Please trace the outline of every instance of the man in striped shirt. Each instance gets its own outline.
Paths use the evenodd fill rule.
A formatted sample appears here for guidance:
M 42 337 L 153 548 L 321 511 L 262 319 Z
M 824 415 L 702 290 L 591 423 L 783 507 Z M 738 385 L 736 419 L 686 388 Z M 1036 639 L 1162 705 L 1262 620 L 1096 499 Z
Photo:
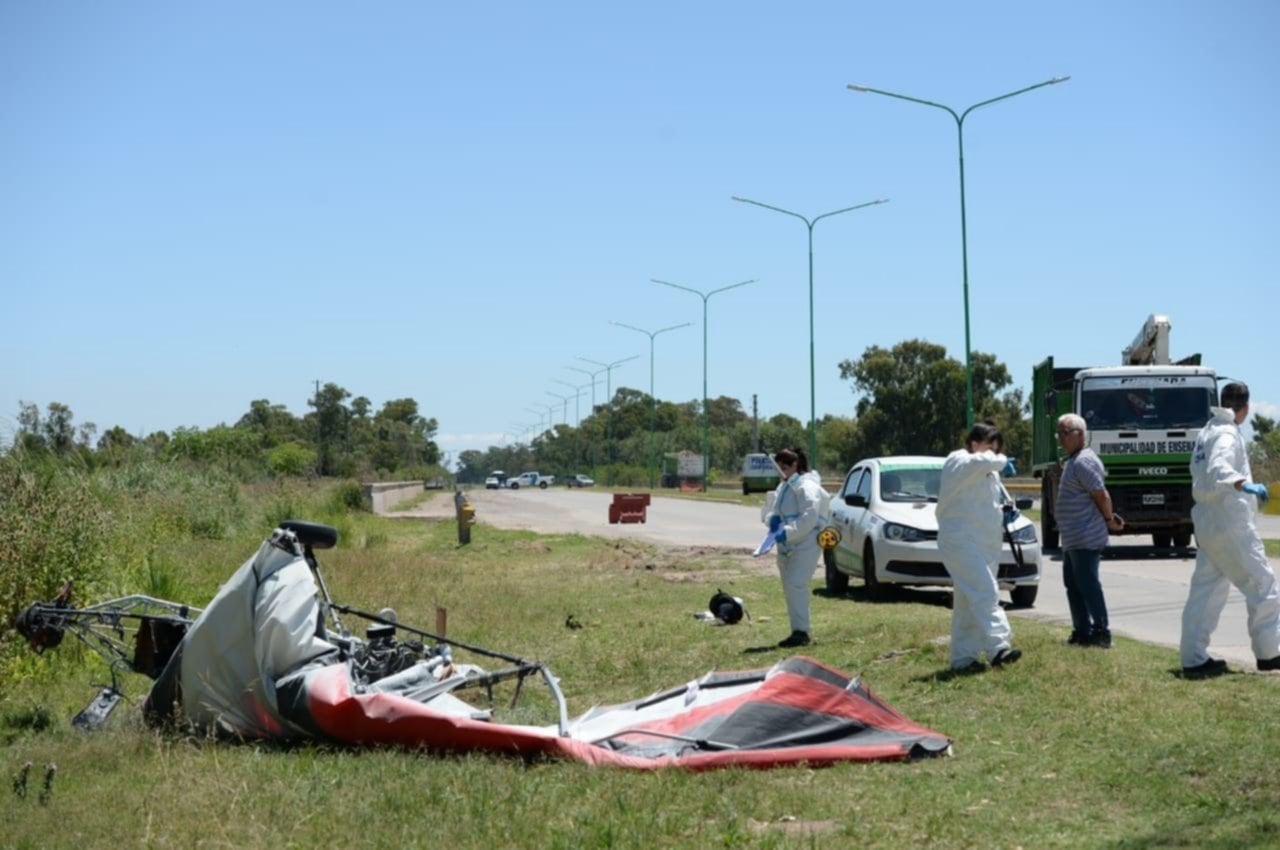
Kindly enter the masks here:
M 1108 542 L 1109 532 L 1123 529 L 1123 519 L 1114 513 L 1111 499 L 1104 482 L 1105 470 L 1101 461 L 1087 445 L 1086 423 L 1081 416 L 1069 412 L 1057 420 L 1057 437 L 1068 458 L 1063 468 L 1055 507 L 1055 517 L 1060 533 L 1064 553 L 1063 575 L 1073 628 L 1068 644 L 1110 649 L 1112 641 L 1105 600 L 1099 577 L 1100 555 Z

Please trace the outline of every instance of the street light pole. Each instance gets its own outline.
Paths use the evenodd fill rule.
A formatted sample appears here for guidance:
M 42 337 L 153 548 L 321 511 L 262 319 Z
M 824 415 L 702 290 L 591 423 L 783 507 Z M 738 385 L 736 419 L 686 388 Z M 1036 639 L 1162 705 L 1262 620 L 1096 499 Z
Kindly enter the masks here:
M 548 394 L 561 400 L 563 405 L 562 420 L 567 426 L 567 402 L 569 397 L 552 391 L 544 391 Z
M 707 378 L 708 360 L 707 356 L 708 346 L 708 302 L 711 296 L 721 292 L 754 283 L 753 279 L 722 287 L 705 293 L 689 287 L 657 279 L 651 279 L 652 282 L 692 293 L 702 298 L 703 308 L 703 452 L 703 492 L 706 493 L 710 470 L 708 423 L 708 401 Z
M 650 331 L 624 323 L 613 321 L 611 324 L 647 335 L 650 341 L 650 386 L 651 408 L 649 444 L 649 455 L 650 489 L 654 489 L 656 470 L 654 452 L 654 435 L 656 424 L 656 399 L 654 387 L 654 341 L 657 335 L 669 331 L 689 326 L 691 323 L 685 323 L 660 329 L 655 331 Z
M 611 386 L 611 369 L 631 360 L 637 359 L 640 355 L 634 355 L 611 363 L 604 363 L 579 356 L 577 359 L 602 367 L 606 374 L 606 404 L 608 408 L 606 423 L 606 457 L 608 464 L 607 485 L 612 486 L 613 462 L 611 440 L 612 401 Z
M 578 386 L 572 383 L 557 379 L 551 379 L 556 383 L 574 389 L 575 411 L 575 465 L 578 465 L 582 460 L 581 455 L 580 402 L 582 391 L 587 385 Z
M 814 296 L 813 229 L 817 222 L 825 218 L 883 203 L 887 203 L 889 199 L 879 199 L 849 207 L 824 213 L 810 219 L 798 213 L 757 201 L 733 195 L 732 200 L 757 206 L 797 218 L 807 226 L 808 234 L 809 281 L 808 283 L 809 307 L 810 375 L 811 416 L 810 421 L 810 462 L 814 470 L 818 468 L 816 425 L 816 381 L 814 331 Z
M 596 404 L 596 399 L 595 388 L 597 381 L 597 376 L 605 370 L 601 369 L 594 372 L 575 366 L 568 366 L 567 369 L 585 374 L 591 377 L 592 401 L 591 415 L 594 415 Z M 596 466 L 596 454 L 594 438 L 591 443 L 591 472 L 592 478 L 598 478 Z
M 934 107 L 946 111 L 956 121 L 959 149 L 960 205 L 961 211 L 963 292 L 965 331 L 966 409 L 967 428 L 974 425 L 973 381 L 971 357 L 968 272 L 967 267 L 967 230 L 964 182 L 963 121 L 974 109 L 1016 96 L 1042 87 L 1068 81 L 1070 76 L 1054 78 L 1011 92 L 976 103 L 966 108 L 960 113 L 945 105 L 927 100 L 859 85 L 849 84 L 847 88 L 856 92 L 873 93 Z

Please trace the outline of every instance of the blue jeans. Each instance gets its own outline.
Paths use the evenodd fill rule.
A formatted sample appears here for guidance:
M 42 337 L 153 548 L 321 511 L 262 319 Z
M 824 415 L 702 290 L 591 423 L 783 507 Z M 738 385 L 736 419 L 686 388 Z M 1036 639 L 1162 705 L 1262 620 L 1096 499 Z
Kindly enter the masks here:
M 1063 564 L 1063 578 L 1074 631 L 1084 638 L 1093 633 L 1107 631 L 1109 627 L 1106 605 L 1099 577 L 1099 569 L 1101 550 L 1087 549 L 1065 549 Z

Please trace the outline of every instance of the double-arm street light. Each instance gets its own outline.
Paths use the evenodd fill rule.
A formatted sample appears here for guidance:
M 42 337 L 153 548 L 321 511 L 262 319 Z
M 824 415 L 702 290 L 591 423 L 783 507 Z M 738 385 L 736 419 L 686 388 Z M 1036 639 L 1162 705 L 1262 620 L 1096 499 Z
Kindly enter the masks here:
M 611 426 L 612 414 L 611 373 L 612 369 L 631 360 L 637 359 L 640 355 L 635 355 L 609 363 L 604 363 L 580 356 L 576 359 L 601 367 L 606 374 L 606 404 L 608 408 L 606 422 L 606 435 L 607 485 L 612 486 L 612 466 L 613 462 L 611 440 Z
M 963 121 L 974 109 L 1016 96 L 1039 88 L 1067 81 L 1070 76 L 1054 78 L 1005 94 L 976 103 L 966 108 L 960 113 L 945 105 L 927 100 L 865 86 L 850 84 L 846 87 L 855 92 L 873 93 L 938 108 L 948 112 L 956 123 L 958 136 L 962 251 L 962 268 L 965 333 L 966 413 L 967 426 L 971 428 L 974 422 L 973 385 L 970 338 L 969 293 L 967 262 L 967 231 L 964 184 Z
M 591 415 L 594 415 L 596 403 L 596 398 L 595 389 L 598 375 L 605 371 L 604 369 L 597 370 L 593 372 L 576 366 L 566 366 L 567 369 L 588 375 L 591 379 L 592 400 Z M 596 455 L 594 437 L 591 442 L 591 474 L 593 478 L 598 478 L 596 466 Z
M 705 293 L 689 287 L 657 279 L 651 279 L 652 282 L 692 293 L 700 297 L 703 304 L 703 414 L 703 473 L 702 490 L 706 493 L 710 470 L 708 423 L 707 358 L 708 322 L 708 301 L 712 295 L 756 282 L 753 279 L 718 288 Z
M 552 379 L 554 382 L 575 390 L 573 397 L 575 401 L 575 465 L 582 461 L 581 453 L 580 404 L 580 399 L 583 391 L 589 385 L 583 385 L 579 386 L 569 382 L 558 379 Z
M 655 488 L 656 468 L 654 453 L 654 437 L 656 418 L 656 399 L 654 385 L 654 340 L 658 334 L 689 326 L 688 322 L 673 326 L 665 327 L 655 331 L 651 331 L 614 320 L 611 324 L 647 335 L 650 341 L 650 385 L 651 409 L 649 441 L 649 453 L 650 489 Z
M 757 201 L 733 195 L 732 200 L 753 205 L 778 212 L 798 219 L 806 225 L 808 236 L 809 280 L 808 284 L 809 306 L 810 378 L 811 413 L 810 420 L 810 462 L 814 470 L 818 468 L 816 425 L 816 388 L 814 326 L 813 229 L 817 222 L 823 219 L 871 206 L 886 203 L 889 199 L 879 199 L 853 206 L 823 213 L 811 219 L 798 213 Z
M 583 385 L 579 386 L 570 382 L 565 381 L 558 379 L 552 379 L 554 382 L 575 390 L 573 397 L 575 401 L 575 428 L 580 427 L 580 399 L 582 391 L 589 385 Z
M 545 391 L 547 395 L 561 399 L 563 407 L 562 412 L 562 420 L 567 426 L 567 401 L 571 396 L 562 395 L 562 394 L 551 391 Z

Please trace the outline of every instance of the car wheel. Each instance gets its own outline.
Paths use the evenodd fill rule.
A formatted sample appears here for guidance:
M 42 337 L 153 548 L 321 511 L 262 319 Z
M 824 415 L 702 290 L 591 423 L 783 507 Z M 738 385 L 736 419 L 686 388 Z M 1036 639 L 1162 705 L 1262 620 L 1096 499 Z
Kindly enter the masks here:
M 1021 608 L 1032 608 L 1038 594 L 1038 585 L 1017 585 L 1011 591 L 1011 597 L 1014 607 Z
M 512 490 L 518 490 L 520 486 L 517 482 L 513 482 L 509 484 L 509 488 Z
M 1165 549 L 1170 548 L 1172 541 L 1172 534 L 1153 534 L 1152 537 L 1153 543 L 1155 547 Z
M 1188 531 L 1189 532 L 1180 532 L 1173 534 L 1173 545 L 1179 548 L 1185 548 L 1190 546 L 1191 542 L 1192 533 Z
M 749 489 L 747 483 L 743 482 L 742 488 L 742 492 L 744 496 L 749 495 Z
M 864 588 L 868 599 L 877 599 L 883 596 L 883 587 L 876 574 L 876 565 L 873 545 L 869 542 L 865 545 L 863 568 Z
M 544 481 L 543 481 L 539 483 L 539 488 L 544 490 L 547 489 L 548 484 Z
M 826 589 L 830 595 L 839 596 L 846 595 L 848 588 L 848 576 L 836 567 L 834 550 L 823 550 Z

